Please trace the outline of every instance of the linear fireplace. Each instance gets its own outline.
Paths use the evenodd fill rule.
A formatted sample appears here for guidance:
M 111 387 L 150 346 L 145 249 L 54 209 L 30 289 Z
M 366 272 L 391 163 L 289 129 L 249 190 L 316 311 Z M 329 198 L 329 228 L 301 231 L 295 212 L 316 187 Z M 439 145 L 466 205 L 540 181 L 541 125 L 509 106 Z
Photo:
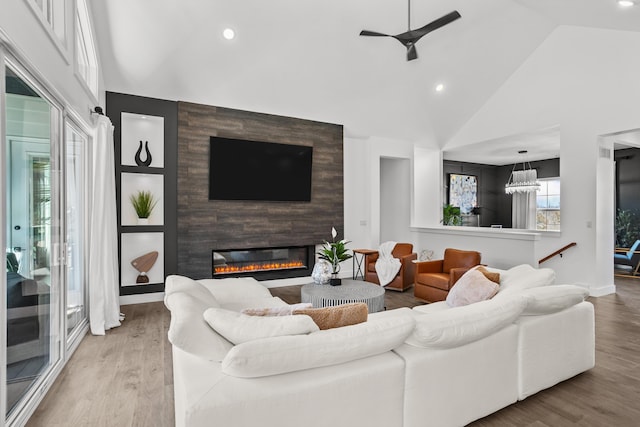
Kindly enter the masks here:
M 286 278 L 295 277 L 310 276 L 315 262 L 315 246 L 290 246 L 286 247 L 276 247 L 241 249 L 212 249 L 212 273 L 214 278 L 245 276 L 251 276 L 259 280 Z

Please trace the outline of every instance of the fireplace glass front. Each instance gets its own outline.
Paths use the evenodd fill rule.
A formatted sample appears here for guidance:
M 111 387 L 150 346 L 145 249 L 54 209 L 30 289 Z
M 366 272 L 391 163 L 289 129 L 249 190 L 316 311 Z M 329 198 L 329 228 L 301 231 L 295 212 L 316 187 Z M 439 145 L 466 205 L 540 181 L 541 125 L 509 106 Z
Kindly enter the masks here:
M 305 246 L 293 246 L 291 247 L 277 247 L 265 248 L 212 250 L 213 277 L 218 278 L 228 276 L 248 275 L 262 277 L 269 272 L 270 278 L 291 277 L 306 275 L 312 268 L 313 258 L 313 247 Z

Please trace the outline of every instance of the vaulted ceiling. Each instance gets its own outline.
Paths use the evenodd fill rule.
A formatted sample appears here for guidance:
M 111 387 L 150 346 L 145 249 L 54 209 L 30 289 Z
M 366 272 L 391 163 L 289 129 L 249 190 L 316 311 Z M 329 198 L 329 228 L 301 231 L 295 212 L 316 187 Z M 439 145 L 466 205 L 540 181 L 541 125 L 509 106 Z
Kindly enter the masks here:
M 343 124 L 347 136 L 358 137 L 377 136 L 444 146 L 555 29 L 561 26 L 593 27 L 612 30 L 640 32 L 640 4 L 623 11 L 614 0 L 414 0 L 411 4 L 411 27 L 416 28 L 457 9 L 462 18 L 424 37 L 417 43 L 418 59 L 407 63 L 405 48 L 392 38 L 359 37 L 362 28 L 394 35 L 407 30 L 407 1 L 334 0 L 314 1 L 270 0 L 223 1 L 219 0 L 110 0 L 91 3 L 106 90 L 160 98 L 186 101 Z M 222 38 L 222 30 L 228 27 L 235 29 L 236 38 L 230 41 Z M 442 83 L 444 91 L 436 92 L 435 86 Z

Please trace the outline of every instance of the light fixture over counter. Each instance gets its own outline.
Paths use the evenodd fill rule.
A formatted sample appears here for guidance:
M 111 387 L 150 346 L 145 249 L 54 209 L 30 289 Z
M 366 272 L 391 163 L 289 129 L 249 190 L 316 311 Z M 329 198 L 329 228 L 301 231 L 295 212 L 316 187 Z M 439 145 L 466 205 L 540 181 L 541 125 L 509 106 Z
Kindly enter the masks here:
M 522 170 L 516 170 L 518 163 L 515 163 L 508 181 L 505 185 L 505 190 L 506 194 L 538 192 L 540 189 L 540 183 L 537 179 L 537 171 L 531 167 L 531 164 L 526 159 L 527 150 L 521 150 L 517 152 L 523 157 L 522 166 Z

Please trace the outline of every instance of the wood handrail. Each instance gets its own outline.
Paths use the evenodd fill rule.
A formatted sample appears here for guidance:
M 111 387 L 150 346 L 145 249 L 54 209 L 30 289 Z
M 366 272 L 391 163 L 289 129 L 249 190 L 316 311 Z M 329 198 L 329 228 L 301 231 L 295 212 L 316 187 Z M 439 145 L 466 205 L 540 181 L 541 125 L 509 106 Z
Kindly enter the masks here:
M 573 242 L 566 245 L 560 249 L 543 258 L 538 261 L 538 264 L 541 264 L 546 261 L 558 255 L 562 256 L 562 253 L 566 250 L 578 244 L 575 242 Z

